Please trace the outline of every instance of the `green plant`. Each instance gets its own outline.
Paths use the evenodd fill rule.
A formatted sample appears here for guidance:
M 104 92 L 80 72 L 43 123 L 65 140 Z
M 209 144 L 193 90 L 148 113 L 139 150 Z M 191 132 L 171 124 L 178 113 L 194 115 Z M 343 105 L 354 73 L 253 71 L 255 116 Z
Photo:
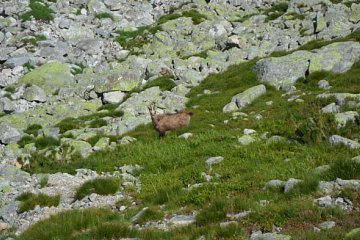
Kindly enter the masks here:
M 49 177 L 50 176 L 46 175 L 42 177 L 41 176 L 40 184 L 40 188 L 45 188 L 43 187 L 47 186 L 49 178 Z
M 86 182 L 80 187 L 76 190 L 75 199 L 80 200 L 84 198 L 86 196 L 92 193 L 96 193 L 102 195 L 110 195 L 116 193 L 118 190 L 120 186 L 121 181 L 117 178 L 97 178 Z
M 103 119 L 94 119 L 96 120 L 92 120 L 89 125 L 90 128 L 99 128 L 103 126 L 106 126 L 107 124 L 107 122 Z
M 53 146 L 58 146 L 60 145 L 60 141 L 59 140 L 52 137 L 46 136 L 42 137 L 39 137 L 35 139 L 35 147 L 39 150 L 47 148 Z
M 16 87 L 11 85 L 8 86 L 4 88 L 6 89 L 3 89 L 7 92 L 12 94 L 16 92 Z
M 33 65 L 29 63 L 26 63 L 22 66 L 25 67 L 29 70 L 27 71 L 32 71 L 30 70 L 35 69 L 35 65 L 34 67 Z
M 272 6 L 271 8 L 266 10 L 264 13 L 266 15 L 268 15 L 265 20 L 265 22 L 270 22 L 268 21 L 274 20 L 281 16 L 287 11 L 288 7 L 288 3 L 287 2 L 283 2 Z
M 23 21 L 27 21 L 31 19 L 31 17 L 34 17 L 36 20 L 49 21 L 53 20 L 53 16 L 52 15 L 53 11 L 51 10 L 47 4 L 40 0 L 30 0 L 30 2 L 29 6 L 31 10 L 21 15 L 20 18 Z
M 147 208 L 143 213 L 134 223 L 139 224 L 144 224 L 148 221 L 153 220 L 159 220 L 163 218 L 164 214 L 162 211 L 157 208 L 152 206 L 152 207 Z
M 200 225 L 204 225 L 215 222 L 225 219 L 227 211 L 226 204 L 226 202 L 222 200 L 218 200 L 214 202 L 210 205 L 210 206 L 201 210 L 196 217 L 196 223 Z
M 147 82 L 142 88 L 142 90 L 156 86 L 160 86 L 158 87 L 162 90 L 161 91 L 169 90 L 168 91 L 172 89 L 172 88 L 176 86 L 176 85 L 171 77 L 168 76 L 164 76 Z
M 15 199 L 22 202 L 19 207 L 19 212 L 21 213 L 34 209 L 36 205 L 38 205 L 42 207 L 45 206 L 58 206 L 60 201 L 60 195 L 53 196 L 49 196 L 44 194 L 34 194 L 30 192 L 24 192 Z
M 182 15 L 184 17 L 190 17 L 192 20 L 194 24 L 194 25 L 198 25 L 199 24 L 208 18 L 203 14 L 199 13 L 197 10 L 193 9 L 191 9 L 191 10 L 183 12 Z
M 85 66 L 81 63 L 80 64 L 76 64 L 76 67 L 74 67 L 71 69 L 71 73 L 74 75 L 81 74 L 83 73 L 85 68 L 87 67 Z
M 36 137 L 38 136 L 38 130 L 42 129 L 42 126 L 39 124 L 32 124 L 28 126 L 26 130 L 24 130 L 24 132 L 30 135 L 34 135 L 32 136 Z
M 18 141 L 18 145 L 23 148 L 26 144 L 33 143 L 35 140 L 36 139 L 32 136 L 25 135 Z
M 42 35 L 36 35 L 34 36 L 29 37 L 22 39 L 23 44 L 24 43 L 28 43 L 34 45 L 36 45 L 37 42 L 40 41 L 46 40 L 46 36 Z
M 96 18 L 101 19 L 108 18 L 112 20 L 113 21 L 115 20 L 113 15 L 109 13 L 105 12 L 103 13 L 99 13 L 95 15 Z

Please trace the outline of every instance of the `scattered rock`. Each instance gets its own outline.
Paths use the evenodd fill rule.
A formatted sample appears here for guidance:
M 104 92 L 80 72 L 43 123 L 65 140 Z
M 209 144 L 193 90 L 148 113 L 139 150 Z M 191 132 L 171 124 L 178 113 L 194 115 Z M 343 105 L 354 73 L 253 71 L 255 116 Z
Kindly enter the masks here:
M 338 135 L 332 135 L 329 139 L 330 144 L 333 145 L 343 145 L 347 146 L 351 149 L 356 149 L 360 148 L 360 144 L 357 142 L 353 140 L 342 137 Z
M 217 157 L 212 157 L 206 160 L 205 162 L 208 166 L 212 166 L 211 165 L 219 163 L 223 161 L 224 159 L 224 157 L 220 156 L 215 156 Z
M 251 103 L 256 99 L 266 93 L 266 89 L 265 85 L 260 84 L 262 85 L 255 86 L 246 90 L 243 92 L 236 95 L 232 97 L 231 102 L 224 106 L 223 111 L 224 112 L 230 112 L 240 110 L 245 107 Z
M 246 135 L 241 136 L 243 137 L 238 138 L 238 142 L 242 145 L 248 145 L 256 141 L 256 138 L 252 137 L 254 136 Z
M 176 215 L 170 219 L 170 223 L 177 227 L 178 226 L 184 226 L 192 224 L 195 222 L 195 216 L 191 215 Z
M 180 135 L 177 137 L 187 139 L 193 136 L 193 134 L 191 133 L 184 133 Z
M 333 221 L 325 221 L 327 222 L 322 222 L 322 223 L 318 225 L 318 229 L 319 228 L 323 230 L 330 229 L 334 227 L 335 227 L 336 223 Z

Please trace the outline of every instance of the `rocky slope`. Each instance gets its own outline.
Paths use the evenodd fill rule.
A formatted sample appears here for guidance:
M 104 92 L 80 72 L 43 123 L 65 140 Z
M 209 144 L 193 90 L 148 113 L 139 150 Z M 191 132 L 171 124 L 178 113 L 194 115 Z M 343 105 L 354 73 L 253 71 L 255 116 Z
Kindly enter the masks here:
M 312 74 L 323 71 L 339 74 L 349 71 L 360 59 L 360 40 L 353 37 L 360 29 L 360 4 L 355 1 L 315 1 L 299 0 L 208 1 L 196 0 L 159 1 L 65 0 L 49 1 L 5 0 L 0 3 L 0 197 L 0 232 L 5 236 L 15 229 L 14 234 L 19 235 L 31 225 L 61 211 L 105 206 L 115 209 L 119 200 L 133 198 L 125 190 L 129 185 L 141 192 L 141 180 L 133 173 L 133 167 L 119 164 L 116 171 L 99 173 L 91 170 L 79 169 L 75 175 L 60 173 L 46 175 L 48 182 L 46 187 L 40 187 L 42 174 L 31 175 L 19 168 L 31 168 L 33 155 L 41 155 L 58 161 L 70 161 L 71 157 L 80 155 L 85 158 L 96 152 L 103 150 L 111 151 L 121 144 L 129 144 L 137 139 L 123 135 L 151 121 L 147 108 L 148 104 L 155 103 L 159 112 L 174 112 L 184 109 L 189 99 L 188 93 L 208 77 L 226 71 L 231 65 L 256 61 L 253 69 L 259 84 L 233 96 L 229 103 L 223 106 L 223 112 L 238 118 L 248 118 L 239 112 L 262 96 L 272 87 L 284 92 L 290 102 L 302 102 L 303 94 L 297 91 L 295 84 Z M 359 117 L 359 111 L 345 109 L 349 102 L 358 107 L 360 103 L 359 93 L 329 92 L 329 83 L 324 80 L 318 84 L 325 91 L 316 98 L 336 100 L 321 111 L 334 114 L 338 128 L 345 127 L 348 122 L 356 122 Z M 313 200 L 321 206 L 337 206 L 346 211 L 353 211 L 353 202 L 341 197 L 334 198 L 331 194 L 347 189 L 360 189 L 360 180 L 338 180 L 320 181 L 320 190 L 326 195 Z M 84 199 L 75 201 L 74 196 L 76 189 L 90 179 L 112 176 L 123 179 L 122 187 L 112 196 L 91 195 Z M 27 191 L 52 195 L 61 194 L 61 201 L 57 207 L 39 207 L 23 213 L 18 213 L 19 202 L 16 198 L 22 193 Z M 196 213 L 186 215 L 178 214 L 168 215 L 159 223 L 150 222 L 137 228 L 153 227 L 167 230 L 174 225 L 185 225 L 194 223 Z M 263 137 L 250 130 L 237 139 L 241 146 L 260 141 L 281 141 L 281 136 Z M 352 149 L 360 149 L 359 137 L 351 139 L 334 134 L 327 140 L 333 145 L 343 144 Z M 302 180 L 291 178 L 287 180 L 271 180 L 265 187 L 283 187 L 286 192 Z M 252 239 L 288 239 L 288 236 L 253 231 Z M 306 49 L 301 47 L 321 41 L 322 46 Z M 42 6 L 42 14 L 35 13 L 36 4 Z M 229 220 L 245 217 L 241 216 L 228 216 Z M 216 92 L 204 91 L 203 95 L 217 94 Z M 259 114 L 255 118 L 261 119 L 263 115 Z

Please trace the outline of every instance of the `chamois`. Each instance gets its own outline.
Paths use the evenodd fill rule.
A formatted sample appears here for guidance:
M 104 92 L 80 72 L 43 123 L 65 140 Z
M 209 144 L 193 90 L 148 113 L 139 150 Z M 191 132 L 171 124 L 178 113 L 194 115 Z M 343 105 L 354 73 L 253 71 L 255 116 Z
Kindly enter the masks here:
M 155 107 L 156 106 L 149 106 L 148 108 L 149 110 L 153 125 L 154 129 L 159 132 L 159 138 L 164 137 L 166 132 L 172 130 L 176 129 L 180 127 L 189 125 L 190 121 L 190 117 L 194 114 L 191 112 L 185 112 L 185 111 L 172 114 L 156 114 Z

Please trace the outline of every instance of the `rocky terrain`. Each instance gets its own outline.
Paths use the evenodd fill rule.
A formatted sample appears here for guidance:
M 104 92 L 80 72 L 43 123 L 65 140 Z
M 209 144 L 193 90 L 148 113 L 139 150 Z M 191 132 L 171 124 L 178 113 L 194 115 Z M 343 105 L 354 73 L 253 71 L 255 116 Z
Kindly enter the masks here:
M 255 220 L 256 207 L 227 210 L 221 218 L 205 214 L 207 200 L 202 199 L 205 194 L 211 198 L 218 191 L 228 199 L 247 191 L 291 194 L 302 184 L 310 189 L 306 171 L 312 166 L 316 180 L 316 191 L 305 194 L 312 208 L 335 209 L 359 226 L 360 152 L 360 79 L 358 73 L 360 57 L 360 2 L 349 0 L 339 1 L 331 0 L 243 0 L 172 0 L 166 1 L 146 0 L 3 0 L 0 4 L 0 239 L 39 239 L 26 233 L 40 221 L 49 221 L 67 211 L 103 209 L 108 214 L 120 213 L 127 221 L 128 234 L 108 236 L 90 235 L 92 225 L 77 230 L 70 238 L 107 239 L 130 237 L 138 239 L 175 239 L 179 235 L 195 239 L 342 239 L 355 239 L 360 236 L 360 229 L 346 224 L 347 220 L 336 220 L 336 213 L 320 213 L 321 217 L 305 221 L 301 227 L 313 234 L 333 228 L 343 235 L 303 236 L 294 230 L 299 226 L 294 224 L 287 228 L 285 223 L 269 217 L 270 224 Z M 262 149 L 270 148 L 271 156 L 282 158 L 280 165 L 288 162 L 293 165 L 260 176 L 256 183 L 249 178 L 232 180 L 229 175 L 237 175 L 226 162 L 230 157 L 221 155 L 244 151 L 241 156 L 250 161 L 251 155 L 246 149 L 258 150 L 256 146 Z M 193 125 L 161 141 L 145 132 L 152 132 L 148 124 L 151 120 L 147 107 L 154 103 L 159 113 L 174 113 L 190 107 L 195 113 Z M 111 195 L 94 192 L 80 199 L 76 197 L 78 189 L 88 181 L 108 178 L 121 179 L 118 189 Z M 203 152 L 194 149 L 194 163 L 185 172 L 188 179 L 176 172 L 184 163 L 167 168 L 167 162 L 151 163 L 166 154 L 168 162 L 180 155 L 184 140 L 187 147 L 202 146 Z M 176 178 L 182 179 L 181 189 L 187 192 L 205 190 L 189 200 L 169 201 L 147 204 L 149 196 L 170 196 L 170 187 L 162 191 L 161 187 L 177 183 Z M 58 204 L 37 204 L 32 208 L 21 212 L 21 195 L 28 192 L 35 195 L 60 196 Z M 322 173 L 345 166 L 333 164 L 340 159 L 347 160 L 351 174 L 322 178 Z M 212 225 L 203 227 L 203 215 L 219 228 L 214 233 L 195 227 L 210 229 Z M 273 202 L 265 196 L 257 196 L 260 208 L 264 209 Z M 157 237 L 142 234 L 149 229 L 175 235 Z M 236 147 L 223 153 L 215 148 L 223 145 Z M 291 158 L 312 159 L 302 165 Z M 235 75 L 243 79 L 239 84 L 229 81 Z M 305 107 L 313 101 L 317 111 Z M 210 149 L 210 141 L 218 141 L 219 145 Z M 237 181 L 243 181 L 244 188 L 234 186 Z M 207 190 L 218 185 L 225 190 Z M 54 239 L 71 239 L 67 237 L 54 235 Z M 323 155 L 316 155 L 317 143 Z M 288 131 L 294 124 L 297 128 L 287 135 Z M 343 81 L 331 82 L 337 78 L 348 78 Z M 146 218 L 150 214 L 156 215 L 156 219 Z M 197 170 L 195 176 L 186 174 Z M 331 151 L 335 160 L 330 162 Z M 219 210 L 210 207 L 210 212 Z M 243 167 L 241 171 L 251 171 Z

